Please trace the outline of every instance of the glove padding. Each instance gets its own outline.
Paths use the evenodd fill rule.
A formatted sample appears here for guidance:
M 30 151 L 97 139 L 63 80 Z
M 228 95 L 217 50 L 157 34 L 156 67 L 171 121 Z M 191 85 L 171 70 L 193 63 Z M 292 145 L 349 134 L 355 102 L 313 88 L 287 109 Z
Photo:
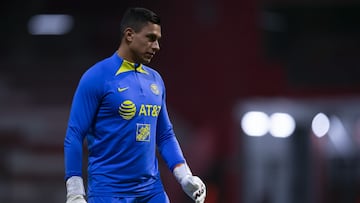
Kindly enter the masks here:
M 206 193 L 206 189 L 205 185 L 200 178 L 196 176 L 195 176 L 190 175 L 186 176 L 182 179 L 180 185 L 181 183 L 182 188 L 186 194 L 192 198 L 196 203 L 202 203 L 205 201 Z
M 193 176 L 191 171 L 187 164 L 185 163 L 174 168 L 173 173 L 175 177 L 180 184 L 184 192 L 190 197 L 197 203 L 202 203 L 205 201 L 206 193 L 206 187 L 202 180 L 198 177 L 197 176 Z
M 87 203 L 84 197 L 85 195 L 85 191 L 82 177 L 78 176 L 71 176 L 66 182 L 67 195 L 67 199 L 66 203 Z
M 66 203 L 87 203 L 83 195 L 72 195 L 68 197 Z

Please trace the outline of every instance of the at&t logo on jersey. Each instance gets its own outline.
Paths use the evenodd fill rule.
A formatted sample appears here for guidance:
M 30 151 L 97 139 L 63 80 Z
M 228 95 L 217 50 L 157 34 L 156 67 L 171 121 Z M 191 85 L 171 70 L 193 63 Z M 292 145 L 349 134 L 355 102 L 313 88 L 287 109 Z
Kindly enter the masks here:
M 146 104 L 142 104 L 139 111 L 139 116 L 149 116 L 156 117 L 158 116 L 161 109 L 161 106 L 157 105 Z
M 125 100 L 120 104 L 118 112 L 119 112 L 119 114 L 123 119 L 128 120 L 132 119 L 136 114 L 137 108 L 135 104 L 130 100 Z M 143 116 L 158 117 L 159 113 L 160 113 L 161 107 L 160 105 L 146 104 L 141 104 L 141 107 L 140 105 L 138 116 Z
M 120 106 L 118 111 L 121 117 L 126 120 L 130 120 L 131 119 L 135 116 L 136 112 L 136 105 L 130 100 L 124 100 L 126 101 L 122 102 Z

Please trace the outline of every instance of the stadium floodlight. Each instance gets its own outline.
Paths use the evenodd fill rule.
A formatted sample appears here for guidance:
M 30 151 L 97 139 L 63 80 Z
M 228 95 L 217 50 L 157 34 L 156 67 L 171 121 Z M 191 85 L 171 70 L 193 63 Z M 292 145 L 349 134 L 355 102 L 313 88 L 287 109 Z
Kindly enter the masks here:
M 264 136 L 267 132 L 268 134 L 269 126 L 269 119 L 268 115 L 263 112 L 257 111 L 250 111 L 246 113 L 245 113 L 243 117 L 242 116 L 241 124 L 242 130 L 249 136 Z
M 316 136 L 320 138 L 327 134 L 330 128 L 330 122 L 328 117 L 323 113 L 319 113 L 313 118 L 312 123 L 312 130 L 315 135 Z
M 69 15 L 63 14 L 38 14 L 40 15 L 35 15 L 31 17 L 28 23 L 28 30 L 30 34 L 35 35 L 63 35 L 69 32 L 72 28 L 74 23 L 73 21 L 73 17 Z
M 294 118 L 290 115 L 286 113 L 275 113 L 270 116 L 270 128 L 269 130 L 271 135 L 275 137 L 281 138 L 285 138 L 290 136 L 294 131 L 296 126 Z

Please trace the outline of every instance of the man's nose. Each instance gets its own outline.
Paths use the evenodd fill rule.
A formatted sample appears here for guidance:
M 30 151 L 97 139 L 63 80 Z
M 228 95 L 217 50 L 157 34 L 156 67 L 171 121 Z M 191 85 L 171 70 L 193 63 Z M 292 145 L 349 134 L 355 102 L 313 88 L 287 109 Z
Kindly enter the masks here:
M 161 50 L 160 49 L 160 46 L 158 40 L 154 41 L 152 45 L 152 49 L 156 50 L 157 51 Z

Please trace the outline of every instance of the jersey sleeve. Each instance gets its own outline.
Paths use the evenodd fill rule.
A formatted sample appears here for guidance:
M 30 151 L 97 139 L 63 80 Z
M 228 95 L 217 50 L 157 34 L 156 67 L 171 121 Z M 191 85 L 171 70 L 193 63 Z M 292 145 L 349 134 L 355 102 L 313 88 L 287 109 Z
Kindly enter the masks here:
M 173 170 L 177 164 L 181 163 L 185 163 L 185 159 L 182 152 L 181 148 L 175 135 L 172 124 L 170 120 L 166 106 L 165 91 L 165 87 L 164 89 L 163 102 L 161 110 L 159 114 L 158 122 L 157 127 L 157 144 L 159 151 L 160 154 L 164 160 L 170 170 L 173 171 Z
M 83 141 L 91 126 L 95 116 L 101 99 L 103 83 L 101 79 L 101 74 L 93 69 L 90 69 L 84 73 L 80 80 L 74 95 L 70 111 L 70 115 L 69 117 L 68 124 L 64 141 L 64 151 L 65 173 L 65 179 L 66 179 L 72 176 L 81 176 L 82 174 Z

